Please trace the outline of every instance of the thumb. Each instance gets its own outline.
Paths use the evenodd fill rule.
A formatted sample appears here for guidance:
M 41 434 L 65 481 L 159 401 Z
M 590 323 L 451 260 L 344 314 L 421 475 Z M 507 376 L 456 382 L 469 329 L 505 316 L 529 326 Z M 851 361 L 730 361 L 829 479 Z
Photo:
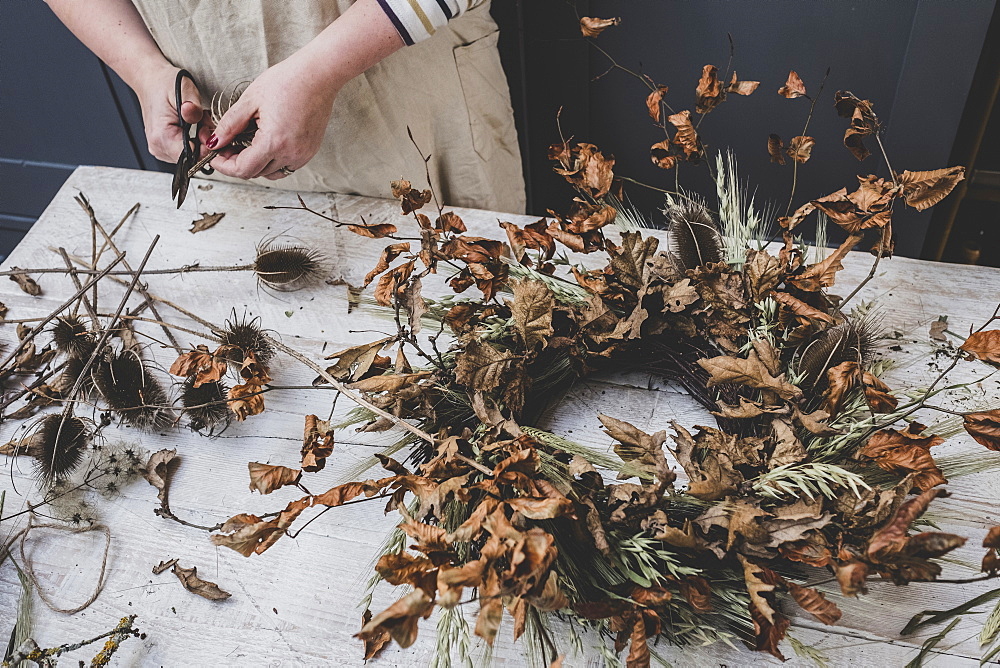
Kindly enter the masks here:
M 190 79 L 185 78 L 182 85 L 182 96 L 181 115 L 185 122 L 194 124 L 201 121 L 205 110 L 201 95 L 198 89 Z
M 229 145 L 237 135 L 243 132 L 254 118 L 257 109 L 244 95 L 224 113 L 217 123 L 213 137 L 205 144 L 212 149 L 216 149 Z

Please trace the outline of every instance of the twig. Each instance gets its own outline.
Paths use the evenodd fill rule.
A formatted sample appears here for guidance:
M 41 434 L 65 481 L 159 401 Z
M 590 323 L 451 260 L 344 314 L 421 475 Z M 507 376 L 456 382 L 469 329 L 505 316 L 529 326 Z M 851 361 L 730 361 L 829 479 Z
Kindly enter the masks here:
M 59 247 L 58 251 L 62 257 L 66 265 L 73 283 L 77 290 L 81 289 L 82 285 L 79 279 L 77 270 L 73 265 L 68 255 L 63 247 Z M 99 322 L 96 314 L 95 307 L 85 293 L 81 296 L 81 300 L 90 317 L 93 326 L 95 330 L 100 328 Z
M 805 136 L 808 130 L 814 111 L 817 102 L 821 96 L 831 69 L 828 68 L 822 80 L 818 91 L 815 96 L 811 98 L 811 103 L 801 135 Z M 799 162 L 793 159 L 793 176 L 791 190 L 789 199 L 784 216 L 787 217 L 791 211 L 797 186 L 797 174 Z
M 112 237 L 107 232 L 93 213 L 93 209 L 84 198 L 81 204 L 91 217 L 93 224 L 102 235 L 114 253 L 120 252 Z M 137 290 L 143 297 L 154 317 L 159 320 L 163 320 L 148 295 L 146 287 L 138 283 Z M 179 345 L 172 333 L 167 327 L 161 325 L 162 330 L 170 342 L 176 347 Z M 127 260 L 123 260 L 123 265 L 129 272 L 133 271 Z M 66 263 L 70 265 L 68 258 Z
M 144 272 L 145 275 L 179 274 L 203 272 L 227 272 L 250 271 L 254 269 L 254 264 L 213 266 L 203 266 L 195 264 L 180 267 L 151 269 Z M 69 269 L 48 267 L 49 268 L 37 268 L 9 270 L 0 272 L 0 276 L 9 276 L 27 274 L 44 274 L 48 273 L 67 274 L 72 273 Z M 112 276 L 130 276 L 133 272 L 129 270 L 119 270 L 108 273 Z M 76 273 L 80 274 L 89 275 L 100 273 L 99 270 L 89 269 L 75 269 Z
M 8 355 L 0 365 L 1 370 L 22 351 L 25 345 L 29 342 L 42 331 L 45 325 L 60 314 L 71 305 L 102 278 L 108 274 L 112 269 L 115 266 L 124 259 L 124 254 L 120 254 L 103 270 L 99 273 L 55 310 L 41 321 L 37 326 L 28 333 Z

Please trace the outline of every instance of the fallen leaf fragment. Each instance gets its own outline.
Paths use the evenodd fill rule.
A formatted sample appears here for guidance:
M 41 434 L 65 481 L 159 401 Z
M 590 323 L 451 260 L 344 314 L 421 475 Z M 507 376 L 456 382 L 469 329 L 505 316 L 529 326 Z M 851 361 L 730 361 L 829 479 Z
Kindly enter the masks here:
M 223 590 L 216 584 L 198 577 L 196 567 L 186 568 L 182 568 L 175 562 L 170 571 L 175 574 L 184 588 L 191 592 L 209 600 L 216 601 L 224 600 L 230 598 L 231 594 Z
M 995 409 L 990 411 L 971 413 L 964 415 L 964 428 L 976 441 L 991 450 L 1000 451 L 1000 409 Z
M 978 359 L 989 363 L 995 366 L 1000 366 L 1000 330 L 987 330 L 973 333 L 959 348 Z
M 32 296 L 38 296 L 42 294 L 41 288 L 31 277 L 24 273 L 12 273 L 9 277 L 10 280 L 16 282 L 22 291 Z M 19 267 L 13 266 L 9 270 L 13 272 L 18 271 Z
M 223 213 L 214 213 L 210 214 L 206 213 L 202 213 L 200 218 L 192 222 L 191 233 L 195 233 L 207 230 L 215 226 L 227 214 Z

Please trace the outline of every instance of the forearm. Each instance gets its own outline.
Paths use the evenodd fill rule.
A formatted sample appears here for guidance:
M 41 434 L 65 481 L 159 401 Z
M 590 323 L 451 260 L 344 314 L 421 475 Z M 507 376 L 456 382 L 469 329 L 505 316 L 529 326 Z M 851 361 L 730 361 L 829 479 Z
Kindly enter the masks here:
M 376 0 L 359 0 L 295 55 L 307 59 L 311 64 L 310 69 L 320 81 L 337 89 L 341 88 L 345 83 L 404 46 L 403 40 Z
M 138 89 L 149 70 L 169 65 L 156 44 L 131 0 L 45 0 L 50 8 L 78 39 L 110 67 L 133 89 Z

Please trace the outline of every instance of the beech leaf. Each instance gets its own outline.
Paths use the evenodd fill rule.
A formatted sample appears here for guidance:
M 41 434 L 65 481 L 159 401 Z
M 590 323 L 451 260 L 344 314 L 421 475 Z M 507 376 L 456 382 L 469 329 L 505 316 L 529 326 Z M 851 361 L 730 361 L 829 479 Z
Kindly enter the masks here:
M 621 21 L 619 17 L 605 19 L 592 17 L 581 17 L 580 22 L 581 33 L 585 37 L 596 37 L 609 27 L 620 25 Z
M 788 99 L 798 98 L 806 95 L 806 88 L 804 83 L 795 70 L 790 71 L 785 84 L 778 90 L 778 94 Z
M 256 462 L 248 462 L 250 482 L 250 490 L 264 494 L 268 494 L 275 490 L 287 485 L 297 485 L 303 473 L 299 470 L 295 470 L 282 466 L 269 465 Z

